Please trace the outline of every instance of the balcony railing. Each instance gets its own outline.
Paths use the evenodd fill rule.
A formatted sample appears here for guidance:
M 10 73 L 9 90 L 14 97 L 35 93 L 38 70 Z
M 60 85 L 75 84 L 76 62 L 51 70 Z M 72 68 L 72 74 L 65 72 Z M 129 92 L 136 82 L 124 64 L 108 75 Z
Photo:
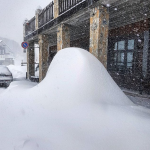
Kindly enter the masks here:
M 94 4 L 92 3 L 99 1 L 97 0 L 59 0 L 59 15 L 60 15 L 70 9 L 76 6 L 77 5 L 81 4 L 82 2 L 84 6 L 85 5 L 88 6 Z M 81 7 L 82 9 L 82 6 Z
M 54 5 L 53 0 L 47 7 L 43 9 L 41 13 L 39 15 L 39 27 L 41 27 L 48 22 L 54 18 L 53 7 Z
M 25 28 L 25 35 L 27 35 L 33 32 L 34 30 L 35 32 L 35 17 L 34 17 L 26 23 Z
M 35 17 L 34 17 L 26 24 L 25 29 L 25 36 L 24 40 L 26 40 L 36 35 L 41 33 L 42 31 L 47 29 L 51 27 L 55 24 L 57 24 L 61 22 L 63 20 L 69 16 L 74 14 L 78 11 L 87 7 L 88 7 L 98 0 L 58 0 L 59 4 L 59 9 L 58 11 L 59 15 L 58 17 L 54 19 L 54 3 L 53 1 L 39 13 L 38 18 L 38 30 L 35 30 Z
M 59 14 L 61 14 L 67 10 L 74 6 L 78 3 L 82 1 L 83 0 L 59 0 Z

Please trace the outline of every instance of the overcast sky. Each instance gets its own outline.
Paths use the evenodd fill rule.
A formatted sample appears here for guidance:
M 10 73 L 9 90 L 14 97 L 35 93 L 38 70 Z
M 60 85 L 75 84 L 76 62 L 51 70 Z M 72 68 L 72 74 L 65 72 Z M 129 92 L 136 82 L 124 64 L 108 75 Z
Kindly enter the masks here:
M 25 18 L 30 19 L 35 15 L 35 10 L 40 6 L 43 8 L 47 6 L 51 1 L 52 0 L 0 0 L 0 37 L 8 38 L 13 40 L 19 43 L 20 44 L 23 40 L 23 23 L 25 19 Z

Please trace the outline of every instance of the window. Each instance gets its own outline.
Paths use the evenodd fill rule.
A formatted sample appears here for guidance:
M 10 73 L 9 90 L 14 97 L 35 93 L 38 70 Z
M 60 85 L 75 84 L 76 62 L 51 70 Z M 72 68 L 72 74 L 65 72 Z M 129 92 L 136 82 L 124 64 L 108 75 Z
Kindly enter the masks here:
M 133 50 L 134 48 L 134 40 L 128 40 L 128 50 Z
M 114 43 L 114 52 L 113 50 L 114 54 L 114 60 L 113 58 L 114 62 L 115 68 L 120 71 L 122 70 L 131 69 L 133 65 L 133 61 L 135 46 L 135 40 L 133 39 L 124 39 L 126 40 L 122 40 L 115 42 Z
M 133 57 L 133 52 L 128 52 L 127 55 L 127 68 L 131 68 L 132 67 Z
M 0 54 L 3 55 L 5 51 L 4 50 L 0 50 Z
M 123 65 L 124 63 L 124 53 L 118 53 L 118 63 L 119 65 Z
M 114 50 L 117 50 L 117 47 L 118 43 L 116 41 L 115 45 Z
M 125 41 L 119 41 L 118 44 L 118 50 L 125 50 Z
M 124 65 L 124 62 L 125 58 L 124 60 L 125 54 L 124 55 L 125 45 L 125 41 L 119 41 L 115 43 L 114 48 L 114 62 L 115 64 L 118 68 L 120 71 L 122 69 Z
M 134 40 L 132 39 L 133 40 L 128 40 L 127 53 L 127 68 L 132 68 L 133 62 L 133 58 L 134 44 Z
M 116 42 L 115 45 L 114 50 L 125 50 L 125 41 L 118 41 L 120 42 Z

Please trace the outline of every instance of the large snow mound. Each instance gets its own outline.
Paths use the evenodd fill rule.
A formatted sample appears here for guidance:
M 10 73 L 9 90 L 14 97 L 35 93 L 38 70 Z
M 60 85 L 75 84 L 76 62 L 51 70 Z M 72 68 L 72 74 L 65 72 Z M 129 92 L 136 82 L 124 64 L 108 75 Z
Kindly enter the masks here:
M 127 105 L 131 104 L 131 102 L 120 89 L 113 80 L 108 73 L 101 63 L 95 57 L 85 50 L 78 48 L 66 48 L 66 49 L 59 51 L 59 52 L 55 57 L 52 62 L 50 66 L 46 77 L 39 86 L 38 89 L 46 89 L 43 91 L 48 92 L 52 91 L 50 97 L 54 96 L 58 100 L 62 99 L 60 103 L 64 101 L 66 104 L 66 100 L 73 101 L 88 101 L 100 103 L 99 102 L 110 104 Z
M 77 48 L 68 48 L 58 52 L 52 62 L 45 78 L 42 82 L 33 88 L 20 90 L 17 94 L 15 87 L 11 87 L 13 84 L 1 95 L 0 100 L 0 149 L 15 150 L 111 150 L 150 150 L 150 111 L 145 108 L 134 106 L 129 100 L 121 91 L 117 86 L 99 61 L 87 51 Z

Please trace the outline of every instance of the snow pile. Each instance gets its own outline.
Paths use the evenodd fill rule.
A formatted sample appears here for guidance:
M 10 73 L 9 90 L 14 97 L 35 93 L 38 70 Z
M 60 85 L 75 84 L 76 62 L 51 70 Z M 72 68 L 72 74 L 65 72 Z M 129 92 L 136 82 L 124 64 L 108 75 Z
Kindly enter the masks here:
M 8 68 L 4 66 L 0 66 L 0 74 L 5 75 L 11 75 L 11 74 L 8 69 Z
M 112 79 L 103 66 L 95 57 L 88 52 L 84 50 L 77 48 L 67 48 L 64 50 L 59 52 L 52 62 L 47 74 L 47 76 L 38 87 L 41 91 L 44 87 L 44 91 L 48 93 L 49 93 L 50 90 L 52 94 L 50 96 L 54 96 L 54 99 L 58 99 L 58 100 L 62 99 L 66 101 L 67 100 L 72 101 L 70 102 L 77 101 L 77 100 L 86 102 L 88 101 L 100 103 L 99 102 L 110 104 L 119 104 L 124 105 L 131 104 L 130 100 L 126 97 L 120 89 Z M 59 91 L 59 96 L 58 94 Z
M 7 66 L 12 73 L 14 79 L 25 78 L 26 77 L 27 67 L 28 66 L 20 66 L 10 65 L 8 66 Z
M 1 95 L 0 102 L 0 149 L 29 150 L 111 150 L 150 150 L 150 111 L 145 108 L 134 106 L 126 96 L 121 91 L 114 82 L 100 62 L 88 52 L 78 48 L 68 48 L 58 52 L 53 60 L 49 69 L 47 75 L 43 81 L 32 89 L 27 89 L 14 93 L 12 89 L 16 90 L 10 86 L 6 92 Z

